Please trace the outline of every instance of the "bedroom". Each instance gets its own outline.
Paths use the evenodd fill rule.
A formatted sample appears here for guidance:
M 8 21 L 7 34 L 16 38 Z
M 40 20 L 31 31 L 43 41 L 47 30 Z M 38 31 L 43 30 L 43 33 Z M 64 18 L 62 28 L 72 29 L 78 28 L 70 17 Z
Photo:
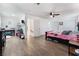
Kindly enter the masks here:
M 70 49 L 68 49 L 69 48 L 68 45 L 65 45 L 58 42 L 59 39 L 60 41 L 64 42 L 65 40 L 61 40 L 65 38 L 66 40 L 68 40 L 67 44 L 69 44 L 69 40 L 76 40 L 77 41 L 78 38 L 78 34 L 79 34 L 78 28 L 77 25 L 79 21 L 79 8 L 78 8 L 79 7 L 79 4 L 78 3 L 19 3 L 18 5 L 17 3 L 11 4 L 11 3 L 9 3 L 7 4 L 7 3 L 0 4 L 1 8 L 0 10 L 1 10 L 1 20 L 4 21 L 3 23 L 1 22 L 3 25 L 1 25 L 3 27 L 6 26 L 5 23 L 7 23 L 7 22 L 10 19 L 10 20 L 14 20 L 15 19 L 15 22 L 14 21 L 11 21 L 12 22 L 12 26 L 11 27 L 13 26 L 14 28 L 16 24 L 15 24 L 17 22 L 18 19 L 23 20 L 24 19 L 25 20 L 25 34 L 24 34 L 25 35 L 25 40 L 19 40 L 19 38 L 18 37 L 12 37 L 9 39 L 8 40 L 6 39 L 5 49 L 4 50 L 3 56 L 9 55 L 8 56 L 18 56 L 21 55 L 21 56 L 37 56 L 40 55 L 40 56 L 48 56 L 49 55 L 49 56 L 57 56 L 58 55 L 59 56 L 60 55 L 60 56 L 68 56 L 70 52 Z M 24 17 L 18 18 L 18 16 L 20 17 L 20 15 Z M 2 17 L 3 15 L 5 15 L 5 17 Z M 58 39 L 53 41 L 53 39 Z M 6 15 L 9 15 L 9 17 L 6 16 Z M 79 43 L 78 43 L 78 47 L 79 47 Z M 12 16 L 12 15 L 15 15 L 15 16 Z M 45 40 L 45 38 L 48 40 Z M 79 48 L 76 49 L 79 50 Z M 24 7 L 26 6 L 27 8 Z M 47 31 L 48 33 L 46 34 Z M 19 15 L 17 16 L 17 14 Z M 9 22 L 9 24 L 11 23 Z M 49 31 L 51 31 L 50 33 Z M 63 33 L 63 35 L 61 35 Z M 14 47 L 14 49 L 12 49 Z M 4 20 L 7 20 L 7 21 Z M 50 35 L 47 35 L 50 34 Z M 50 50 L 50 53 L 49 50 Z M 6 9 L 8 9 L 6 10 Z M 17 16 L 17 18 L 16 17 Z M 51 36 L 49 37 L 49 36 Z M 19 50 L 17 51 L 17 50 Z M 74 51 L 75 52 L 75 50 Z M 9 51 L 11 51 L 9 52 Z M 51 52 L 53 52 L 51 53 Z M 16 18 L 16 19 L 15 19 Z M 17 20 L 16 19 L 17 19 Z M 3 24 L 4 23 L 4 24 Z M 63 32 L 64 32 L 64 33 Z M 45 35 L 46 34 L 46 35 Z M 74 35 L 74 36 L 73 36 Z M 50 38 L 51 37 L 51 38 Z M 73 39 L 74 38 L 74 39 Z M 6 47 L 7 46 L 7 47 Z M 76 55 L 76 54 L 75 54 Z M 79 55 L 79 54 L 78 55 Z

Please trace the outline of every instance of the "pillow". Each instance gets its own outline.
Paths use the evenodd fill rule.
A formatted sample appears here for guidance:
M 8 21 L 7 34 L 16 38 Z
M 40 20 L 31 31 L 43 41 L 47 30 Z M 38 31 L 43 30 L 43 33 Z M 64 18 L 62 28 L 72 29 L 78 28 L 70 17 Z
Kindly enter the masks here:
M 63 31 L 62 34 L 67 35 L 68 35 L 73 31 Z

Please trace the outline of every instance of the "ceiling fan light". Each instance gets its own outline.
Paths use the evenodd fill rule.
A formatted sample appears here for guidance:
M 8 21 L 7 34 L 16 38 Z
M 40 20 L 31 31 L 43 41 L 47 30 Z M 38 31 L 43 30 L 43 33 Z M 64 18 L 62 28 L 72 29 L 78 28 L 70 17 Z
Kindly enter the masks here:
M 50 15 L 51 18 L 54 16 Z
M 53 15 L 51 11 L 50 14 L 51 15 Z

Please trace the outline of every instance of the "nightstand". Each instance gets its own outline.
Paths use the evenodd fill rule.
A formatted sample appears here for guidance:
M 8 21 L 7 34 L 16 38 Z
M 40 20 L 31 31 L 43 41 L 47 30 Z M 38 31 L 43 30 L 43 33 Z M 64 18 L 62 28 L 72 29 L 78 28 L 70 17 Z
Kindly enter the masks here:
M 77 56 L 75 52 L 76 49 L 79 49 L 79 41 L 69 41 L 69 45 L 68 52 L 69 56 Z

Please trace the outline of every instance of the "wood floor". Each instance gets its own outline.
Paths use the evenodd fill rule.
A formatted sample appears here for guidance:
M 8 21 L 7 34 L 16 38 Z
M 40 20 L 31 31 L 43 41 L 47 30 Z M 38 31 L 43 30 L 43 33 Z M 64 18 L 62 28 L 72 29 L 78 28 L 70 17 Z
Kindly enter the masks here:
M 17 37 L 12 37 L 6 40 L 6 45 L 3 52 L 3 56 L 67 56 L 68 54 L 68 47 L 65 45 L 53 42 L 49 41 L 46 41 L 43 35 L 42 37 L 34 38 L 27 38 L 27 41 L 26 39 L 24 40 L 20 39 Z

